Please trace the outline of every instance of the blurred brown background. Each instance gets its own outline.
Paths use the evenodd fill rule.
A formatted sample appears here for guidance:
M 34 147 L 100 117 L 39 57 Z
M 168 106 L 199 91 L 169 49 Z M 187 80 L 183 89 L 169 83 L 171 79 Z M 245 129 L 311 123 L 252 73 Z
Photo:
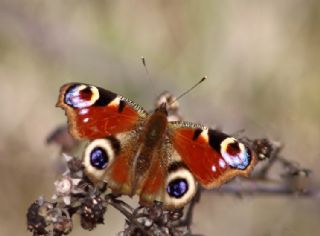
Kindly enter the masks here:
M 99 85 L 128 97 L 148 109 L 153 108 L 153 99 L 165 89 L 178 95 L 205 75 L 209 76 L 207 81 L 180 101 L 182 113 L 187 120 L 199 122 L 212 126 L 218 126 L 227 132 L 234 132 L 244 128 L 249 137 L 268 137 L 285 143 L 284 156 L 314 170 L 312 179 L 316 185 L 319 181 L 320 159 L 319 142 L 320 118 L 320 4 L 319 0 L 221 1 L 214 0 L 200 1 L 137 1 L 31 0 L 27 1 L 0 0 L 0 79 L 1 83 L 0 102 L 0 174 L 1 184 L 0 207 L 0 235 L 32 235 L 26 231 L 25 215 L 28 205 L 40 195 L 50 198 L 53 188 L 53 182 L 56 177 L 54 164 L 58 154 L 58 147 L 45 145 L 46 135 L 59 124 L 64 123 L 66 119 L 62 111 L 54 107 L 60 86 L 65 82 L 78 81 Z M 196 210 L 193 231 L 209 235 L 265 236 L 290 235 L 320 235 L 320 200 L 290 197 L 248 197 L 241 199 L 229 196 L 216 196 L 206 192 Z M 110 208 L 107 213 L 106 224 L 91 232 L 82 231 L 77 223 L 72 235 L 113 235 L 122 229 L 124 221 L 121 215 Z M 153 90 L 140 60 L 145 55 L 157 91 Z

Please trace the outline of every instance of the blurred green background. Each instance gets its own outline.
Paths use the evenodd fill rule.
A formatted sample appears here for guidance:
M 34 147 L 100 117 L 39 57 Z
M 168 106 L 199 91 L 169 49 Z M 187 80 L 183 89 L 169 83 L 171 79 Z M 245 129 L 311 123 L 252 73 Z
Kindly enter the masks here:
M 320 159 L 319 143 L 320 131 L 320 0 L 219 1 L 215 0 L 197 1 L 140 1 L 30 0 L 26 1 L 12 0 L 0 0 L 0 79 L 1 83 L 0 102 L 0 179 L 1 183 L 0 206 L 0 235 L 27 235 L 25 214 L 30 203 L 40 195 L 49 198 L 53 191 L 53 182 L 57 175 L 54 166 L 59 151 L 57 147 L 45 145 L 46 136 L 59 124 L 64 123 L 66 119 L 62 110 L 55 108 L 59 87 L 65 82 L 78 81 L 99 85 L 134 100 L 148 110 L 152 108 L 154 98 L 165 89 L 177 95 L 185 90 L 205 75 L 209 76 L 207 81 L 180 101 L 181 111 L 186 120 L 204 123 L 209 126 L 217 126 L 230 133 L 245 129 L 248 137 L 268 137 L 285 143 L 284 156 L 314 170 L 312 180 L 316 185 L 319 181 Z M 195 211 L 194 232 L 210 235 L 264 236 L 291 235 L 320 235 L 320 207 L 319 200 L 291 197 L 248 197 L 241 199 L 230 196 L 218 196 L 206 192 Z M 124 218 L 118 213 L 109 208 L 106 217 L 106 224 L 91 232 L 82 231 L 77 223 L 72 235 L 113 235 L 123 229 Z M 140 60 L 141 55 L 146 57 L 149 70 L 156 88 L 153 90 Z

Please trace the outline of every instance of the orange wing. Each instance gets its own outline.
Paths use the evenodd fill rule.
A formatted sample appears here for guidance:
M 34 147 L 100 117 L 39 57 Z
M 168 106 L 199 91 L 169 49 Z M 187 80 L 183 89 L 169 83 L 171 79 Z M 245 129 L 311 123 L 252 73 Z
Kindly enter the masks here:
M 170 122 L 169 129 L 173 144 L 173 146 L 179 154 L 183 162 L 189 169 L 196 179 L 203 187 L 208 188 L 218 187 L 223 183 L 238 175 L 242 175 L 247 176 L 253 167 L 256 161 L 255 156 L 251 150 L 242 143 L 238 141 L 234 138 L 222 132 L 187 122 Z
M 62 86 L 60 90 L 60 94 L 58 99 L 57 106 L 64 109 L 68 118 L 69 128 L 70 132 L 75 138 L 80 139 L 84 138 L 91 139 L 101 138 L 115 134 L 128 131 L 135 128 L 139 123 L 142 120 L 146 117 L 147 113 L 142 108 L 131 101 L 110 91 L 105 90 L 101 88 L 90 85 L 78 83 L 70 83 Z
M 162 202 L 162 206 L 166 209 L 174 209 L 181 208 L 190 201 L 196 192 L 197 184 L 192 174 L 182 161 L 180 156 L 172 146 L 171 142 L 164 142 L 161 146 L 155 153 L 153 157 L 153 161 L 147 174 L 141 184 L 137 192 L 140 196 L 140 204 L 145 205 L 152 205 L 156 201 Z
M 165 175 L 166 169 L 161 163 L 159 158 L 156 158 L 152 164 L 150 168 L 149 172 L 145 179 L 141 184 L 139 187 L 138 193 L 140 194 L 140 203 L 144 205 L 152 205 L 155 200 L 159 201 L 163 201 L 163 190 L 164 192 L 166 173 Z
M 94 183 L 97 182 L 103 181 L 107 182 L 109 187 L 116 193 L 131 195 L 134 193 L 132 184 L 134 175 L 133 170 L 134 158 L 138 148 L 139 148 L 138 139 L 139 135 L 135 129 L 131 131 L 106 137 L 106 138 L 95 139 L 88 143 L 83 153 L 83 164 L 85 173 Z

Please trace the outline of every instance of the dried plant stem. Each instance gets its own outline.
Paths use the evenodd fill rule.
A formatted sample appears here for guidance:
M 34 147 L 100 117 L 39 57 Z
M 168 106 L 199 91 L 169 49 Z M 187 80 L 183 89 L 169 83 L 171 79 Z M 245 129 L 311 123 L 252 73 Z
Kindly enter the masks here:
M 294 187 L 290 182 L 284 180 L 278 181 L 266 180 L 248 179 L 244 179 L 240 182 L 236 181 L 235 182 L 231 182 L 220 187 L 219 189 L 209 190 L 211 192 L 221 194 L 229 194 L 252 195 L 264 195 L 262 196 L 271 195 L 276 195 L 280 196 L 287 195 L 296 195 L 300 197 L 309 197 L 320 198 L 320 189 L 315 186 L 308 190 L 301 191 L 297 191 Z

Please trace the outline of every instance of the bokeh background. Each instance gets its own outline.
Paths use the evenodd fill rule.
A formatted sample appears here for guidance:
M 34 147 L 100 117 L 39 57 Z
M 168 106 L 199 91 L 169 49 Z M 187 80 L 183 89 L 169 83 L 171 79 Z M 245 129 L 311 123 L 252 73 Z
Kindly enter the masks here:
M 319 144 L 320 136 L 320 0 L 220 1 L 216 0 L 190 1 L 138 1 L 30 0 L 26 1 L 12 0 L 0 0 L 0 187 L 0 235 L 27 235 L 25 214 L 30 203 L 40 195 L 50 198 L 53 188 L 53 183 L 57 175 L 54 166 L 59 153 L 58 147 L 45 145 L 46 137 L 56 126 L 66 121 L 64 113 L 55 107 L 59 87 L 65 82 L 78 81 L 99 85 L 128 97 L 148 109 L 153 108 L 154 98 L 165 89 L 177 95 L 184 91 L 206 74 L 208 80 L 180 101 L 182 114 L 186 120 L 200 122 L 210 126 L 217 126 L 230 133 L 243 129 L 249 137 L 268 137 L 285 143 L 284 156 L 313 170 L 312 180 L 316 186 L 319 182 L 320 158 Z M 320 235 L 320 208 L 319 199 L 288 197 L 246 197 L 242 199 L 231 196 L 221 196 L 205 193 L 195 211 L 194 232 L 210 235 L 264 236 L 291 235 Z M 123 228 L 124 218 L 110 208 L 107 213 L 106 224 L 91 232 L 82 231 L 77 223 L 72 235 L 114 235 Z M 150 83 L 141 62 L 140 56 L 146 57 L 148 66 L 155 88 Z

